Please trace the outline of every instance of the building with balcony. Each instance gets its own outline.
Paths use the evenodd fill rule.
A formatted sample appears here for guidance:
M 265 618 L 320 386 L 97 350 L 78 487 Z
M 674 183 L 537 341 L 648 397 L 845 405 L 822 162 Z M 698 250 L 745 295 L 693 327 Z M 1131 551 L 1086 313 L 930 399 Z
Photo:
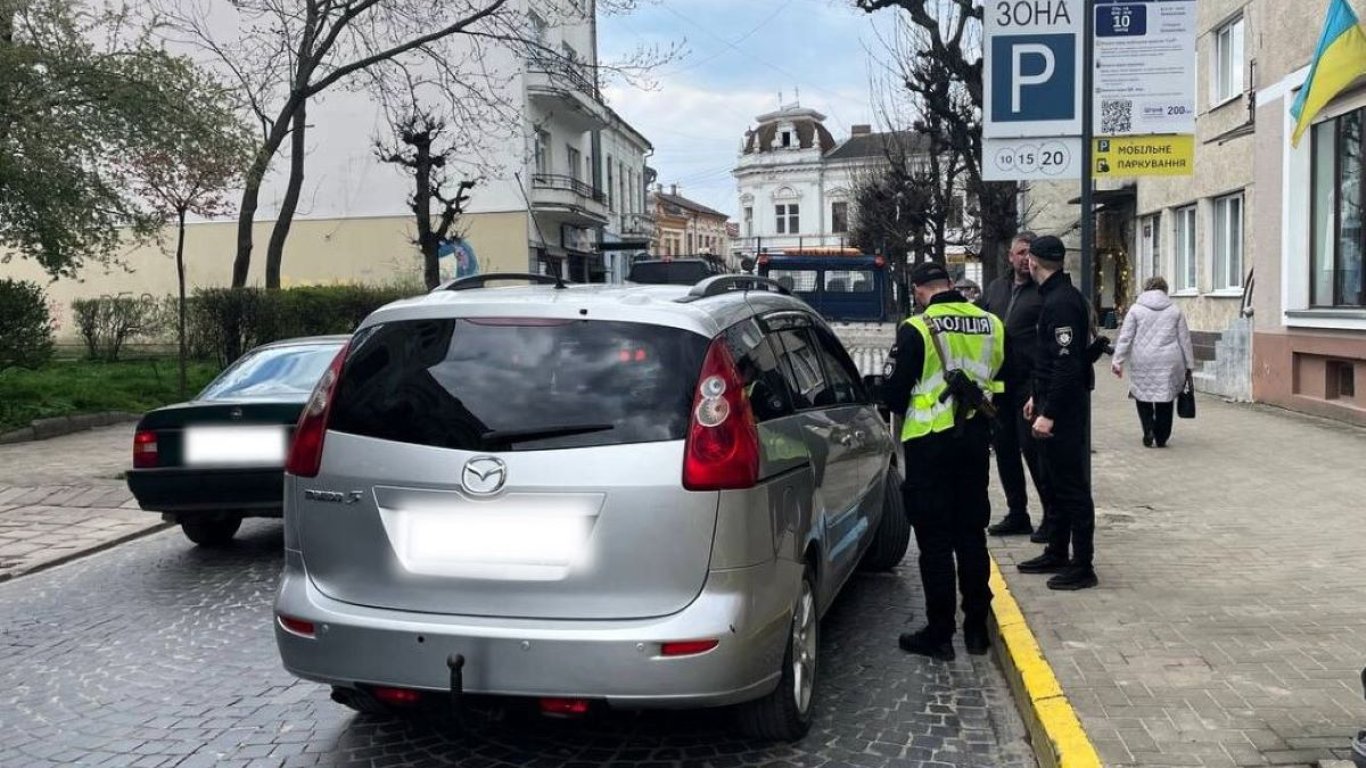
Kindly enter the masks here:
M 469 272 L 557 272 L 577 281 L 620 281 L 632 256 L 647 253 L 655 230 L 645 194 L 653 178 L 645 163 L 652 144 L 605 102 L 597 81 L 597 33 L 595 0 L 513 0 L 504 11 L 512 22 L 524 24 L 539 44 L 479 42 L 478 52 L 451 41 L 451 56 L 476 55 L 490 73 L 487 98 L 509 106 L 516 123 L 483 129 L 450 119 L 453 131 L 472 133 L 470 154 L 479 156 L 478 178 L 459 223 L 460 239 L 442 265 L 443 277 Z M 372 92 L 338 87 L 310 105 L 306 175 L 300 205 L 286 246 L 281 272 L 283 285 L 421 279 L 421 259 L 414 242 L 415 228 L 408 204 L 413 178 L 375 158 L 374 143 L 386 135 L 385 115 Z M 173 294 L 177 285 L 174 263 L 154 244 L 120 256 L 131 271 L 91 267 L 80 282 L 63 279 L 48 289 L 59 306 L 91 294 Z M 229 285 L 236 239 L 235 217 L 193 222 L 187 233 L 187 282 L 190 289 Z M 286 144 L 263 185 L 249 282 L 263 282 L 266 243 L 283 198 L 290 160 Z M 217 39 L 226 43 L 240 33 L 227 3 L 212 16 Z M 16 261 L 7 268 L 21 277 L 46 282 L 40 270 L 29 261 Z M 444 102 L 433 97 L 431 105 L 439 110 Z M 214 61 L 197 54 L 211 68 Z
M 729 251 L 730 239 L 727 228 L 728 216 L 679 194 L 677 185 L 671 185 L 667 191 L 662 185 L 657 185 L 649 194 L 649 207 L 653 210 L 657 228 L 651 245 L 650 256 L 657 258 L 702 255 L 726 257 Z

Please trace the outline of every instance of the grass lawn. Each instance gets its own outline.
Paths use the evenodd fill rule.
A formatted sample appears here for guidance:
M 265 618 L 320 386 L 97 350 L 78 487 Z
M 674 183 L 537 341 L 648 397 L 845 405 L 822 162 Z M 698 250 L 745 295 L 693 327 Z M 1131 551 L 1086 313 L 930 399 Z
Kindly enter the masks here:
M 88 361 L 55 360 L 40 370 L 13 369 L 0 372 L 0 433 L 26 426 L 34 419 L 104 411 L 121 411 L 139 413 L 179 401 L 177 363 L 174 358 L 157 358 L 108 363 Z M 187 371 L 187 396 L 194 396 L 220 371 L 216 363 L 190 362 Z

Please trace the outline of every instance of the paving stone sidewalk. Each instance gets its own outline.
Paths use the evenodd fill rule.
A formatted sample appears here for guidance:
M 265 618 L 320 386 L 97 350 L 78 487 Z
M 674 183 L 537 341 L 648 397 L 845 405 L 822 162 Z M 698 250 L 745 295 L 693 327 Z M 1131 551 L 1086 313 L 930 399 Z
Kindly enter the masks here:
M 1021 575 L 1013 566 L 1041 549 L 1021 539 L 992 539 L 993 551 L 1061 683 L 1107 766 L 1314 766 L 1321 760 L 1349 758 L 1350 739 L 1366 722 L 1360 675 L 1366 664 L 1366 431 L 1271 409 L 1200 398 L 1196 421 L 1179 421 L 1168 449 L 1144 449 L 1136 413 L 1124 386 L 1101 367 L 1094 408 L 1093 468 L 1097 514 L 1097 565 L 1101 588 L 1078 593 L 1054 593 L 1045 588 L 1045 577 Z M 997 517 L 1005 508 L 995 488 Z
M 0 581 L 55 565 L 165 527 L 159 516 L 139 509 L 118 474 L 128 466 L 133 427 L 124 425 L 44 440 L 0 446 Z

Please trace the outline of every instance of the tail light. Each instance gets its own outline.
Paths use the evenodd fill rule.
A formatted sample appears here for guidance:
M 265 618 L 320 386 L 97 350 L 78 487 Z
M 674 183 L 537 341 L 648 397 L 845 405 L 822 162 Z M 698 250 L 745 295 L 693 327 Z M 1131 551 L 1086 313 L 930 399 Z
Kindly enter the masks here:
M 661 647 L 661 655 L 667 657 L 676 657 L 697 655 L 705 653 L 714 649 L 719 645 L 719 641 L 714 639 L 708 640 L 669 642 L 663 643 Z
M 690 428 L 686 444 L 683 484 L 688 491 L 705 491 L 752 488 L 758 481 L 760 452 L 757 428 L 744 386 L 734 361 L 724 342 L 718 339 L 711 345 L 704 362 L 694 403 Z
M 143 430 L 135 432 L 133 450 L 133 468 L 150 468 L 158 466 L 159 458 L 157 436 L 154 431 Z
M 290 632 L 297 635 L 309 638 L 315 637 L 316 628 L 315 623 L 280 614 L 278 614 L 277 619 L 281 627 Z
M 886 259 L 882 256 L 878 255 L 880 256 L 875 257 L 874 264 L 876 269 L 882 269 L 886 267 L 887 263 Z
M 542 714 L 553 716 L 584 716 L 591 710 L 589 701 L 580 699 L 541 698 L 539 703 Z
M 328 418 L 336 388 L 349 347 L 348 343 L 343 346 L 317 384 L 304 408 L 296 427 L 286 464 L 286 472 L 301 477 L 315 477 L 319 471 Z
M 423 695 L 421 691 L 410 689 L 378 686 L 371 689 L 371 694 L 380 702 L 387 705 L 401 707 L 413 706 L 421 702 Z

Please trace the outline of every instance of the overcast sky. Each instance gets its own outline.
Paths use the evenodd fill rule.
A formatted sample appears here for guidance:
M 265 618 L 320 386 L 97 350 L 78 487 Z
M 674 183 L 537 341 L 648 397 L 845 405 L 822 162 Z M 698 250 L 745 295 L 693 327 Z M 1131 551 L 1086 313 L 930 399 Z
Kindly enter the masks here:
M 880 51 L 876 30 L 890 26 L 892 10 L 870 16 L 855 9 L 849 0 L 648 0 L 638 12 L 624 17 L 603 17 L 599 30 L 600 55 L 605 63 L 633 51 L 641 43 L 667 45 L 678 40 L 686 44 L 685 56 L 655 73 L 658 88 L 647 91 L 620 83 L 609 86 L 605 94 L 614 109 L 652 142 L 656 153 L 647 161 L 665 185 L 677 183 L 681 194 L 736 217 L 738 207 L 735 181 L 731 174 L 745 130 L 754 125 L 754 117 L 778 108 L 780 91 L 785 102 L 793 101 L 799 88 L 801 106 L 814 108 L 827 115 L 826 125 L 838 141 L 848 136 L 851 124 L 874 123 L 869 95 L 870 51 Z

